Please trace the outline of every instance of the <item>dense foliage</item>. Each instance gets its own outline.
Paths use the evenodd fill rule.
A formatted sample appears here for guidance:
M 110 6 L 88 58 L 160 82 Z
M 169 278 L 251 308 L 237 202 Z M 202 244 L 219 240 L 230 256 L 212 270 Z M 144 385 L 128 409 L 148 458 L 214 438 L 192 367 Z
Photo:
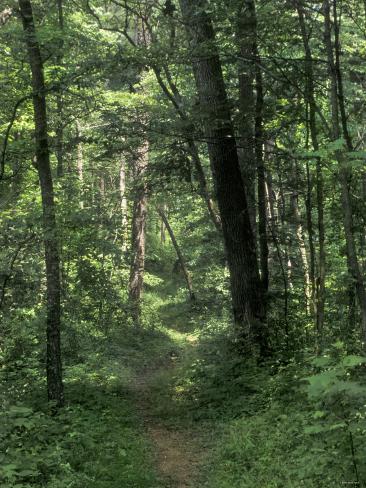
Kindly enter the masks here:
M 359 0 L 255 0 L 102 0 L 0 0 L 0 483 L 4 488 L 165 487 L 179 485 L 160 465 L 153 425 L 169 433 L 194 432 L 198 440 L 197 454 L 198 471 L 190 481 L 192 487 L 229 488 L 327 487 L 342 484 L 366 485 L 365 457 L 366 225 L 365 81 L 366 3 Z

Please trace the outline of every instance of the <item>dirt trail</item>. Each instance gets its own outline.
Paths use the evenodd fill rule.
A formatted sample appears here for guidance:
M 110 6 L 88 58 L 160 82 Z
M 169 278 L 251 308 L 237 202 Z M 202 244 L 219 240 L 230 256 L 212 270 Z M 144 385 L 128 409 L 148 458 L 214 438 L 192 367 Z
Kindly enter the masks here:
M 151 412 L 154 408 L 154 400 L 158 401 L 152 393 L 152 384 L 156 376 L 164 369 L 169 369 L 173 372 L 175 366 L 173 360 L 169 358 L 167 360 L 155 367 L 146 369 L 139 373 L 133 381 L 132 387 L 136 395 L 138 407 L 143 420 L 145 429 L 155 448 L 155 458 L 158 470 L 163 482 L 164 488 L 198 488 L 197 482 L 199 475 L 199 470 L 203 457 L 202 449 L 199 446 L 199 440 L 193 431 L 186 429 L 179 429 L 168 427 L 164 424 L 164 420 L 152 415 Z

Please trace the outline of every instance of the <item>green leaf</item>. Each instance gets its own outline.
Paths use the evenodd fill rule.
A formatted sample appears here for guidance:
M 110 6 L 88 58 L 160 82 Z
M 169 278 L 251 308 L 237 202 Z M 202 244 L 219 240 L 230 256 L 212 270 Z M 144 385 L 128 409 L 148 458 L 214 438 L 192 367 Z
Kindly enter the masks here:
M 30 476 L 35 476 L 39 474 L 37 470 L 29 469 L 25 469 L 18 472 L 18 475 L 23 477 Z
M 342 359 L 342 365 L 346 367 L 351 367 L 358 366 L 358 365 L 366 363 L 366 357 L 355 355 L 349 355 Z
M 14 415 L 28 416 L 32 414 L 33 412 L 34 411 L 30 408 L 22 406 L 18 406 L 14 405 L 9 408 L 8 411 L 10 414 L 16 416 Z
M 324 394 L 337 380 L 338 371 L 333 369 L 305 378 L 309 382 L 308 391 L 309 396 L 320 396 Z
M 326 414 L 326 412 L 325 411 L 321 411 L 319 410 L 315 412 L 313 416 L 316 419 L 324 417 Z
M 316 434 L 324 432 L 328 430 L 328 428 L 327 426 L 319 425 L 313 425 L 311 426 L 306 426 L 304 429 L 304 433 L 307 434 Z
M 314 358 L 311 362 L 314 366 L 321 367 L 327 366 L 330 365 L 331 361 L 330 357 L 328 356 L 321 356 Z

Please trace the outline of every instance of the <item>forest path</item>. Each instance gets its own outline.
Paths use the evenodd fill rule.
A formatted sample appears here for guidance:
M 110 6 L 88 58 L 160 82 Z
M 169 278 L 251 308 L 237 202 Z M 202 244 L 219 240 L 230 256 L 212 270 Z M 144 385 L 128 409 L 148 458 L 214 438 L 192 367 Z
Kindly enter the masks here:
M 161 481 L 161 488 L 199 488 L 200 466 L 205 458 L 204 437 L 199 425 L 195 429 L 175 413 L 174 423 L 168 420 L 174 407 L 173 393 L 171 387 L 171 381 L 176 373 L 180 358 L 170 353 L 159 355 L 136 374 L 131 383 L 131 388 L 136 400 L 137 407 L 143 423 L 144 429 L 154 448 L 154 458 Z M 186 341 L 187 347 L 194 347 L 194 339 L 187 334 Z

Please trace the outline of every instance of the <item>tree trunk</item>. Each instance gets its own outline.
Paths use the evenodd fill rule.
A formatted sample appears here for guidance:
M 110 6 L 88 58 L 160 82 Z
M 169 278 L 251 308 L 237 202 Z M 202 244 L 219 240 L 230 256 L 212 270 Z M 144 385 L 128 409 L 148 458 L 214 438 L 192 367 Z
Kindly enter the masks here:
M 58 407 L 64 403 L 64 396 L 62 378 L 61 350 L 60 337 L 61 308 L 60 303 L 60 265 L 53 185 L 50 162 L 49 149 L 45 92 L 43 65 L 39 45 L 37 40 L 31 4 L 29 0 L 19 0 L 19 5 L 25 36 L 32 76 L 33 99 L 36 147 L 36 165 L 39 177 L 42 197 L 45 257 L 47 288 L 47 379 L 48 399 L 55 402 Z
M 122 251 L 127 251 L 127 235 L 128 215 L 127 217 L 128 207 L 126 195 L 126 164 L 123 156 L 120 163 L 119 176 L 119 186 L 120 200 L 121 222 Z
M 301 215 L 299 210 L 298 203 L 298 196 L 296 192 L 291 195 L 291 202 L 292 210 L 295 222 L 296 232 L 302 264 L 304 276 L 304 290 L 306 305 L 306 309 L 309 316 L 311 312 L 311 283 L 307 253 L 303 228 Z
M 318 224 L 318 240 L 319 244 L 318 253 L 318 272 L 316 282 L 316 301 L 315 305 L 316 313 L 316 325 L 319 342 L 321 344 L 322 340 L 324 320 L 325 294 L 326 261 L 325 242 L 324 211 L 324 188 L 322 166 L 321 160 L 318 156 L 316 159 L 316 186 L 317 202 Z M 305 79 L 306 83 L 305 92 L 307 101 L 309 108 L 309 119 L 310 135 L 314 152 L 319 150 L 318 136 L 316 120 L 316 104 L 314 86 L 313 60 L 309 42 L 309 36 L 306 27 L 304 13 L 301 1 L 295 0 L 305 55 Z
M 267 234 L 267 217 L 266 192 L 265 171 L 263 147 L 264 146 L 263 113 L 264 102 L 263 89 L 263 84 L 261 68 L 257 65 L 255 70 L 256 86 L 255 124 L 255 150 L 258 184 L 258 224 L 259 244 L 260 260 L 261 280 L 263 292 L 264 306 L 267 307 L 267 301 L 269 285 L 269 269 L 268 264 L 269 252 Z M 256 52 L 257 61 L 259 62 L 259 57 Z
M 239 123 L 238 125 L 239 135 L 237 139 L 239 160 L 243 175 L 252 227 L 254 232 L 256 228 L 256 196 L 255 187 L 256 173 L 254 132 L 255 122 L 255 101 L 254 97 L 255 61 L 257 57 L 256 28 L 256 16 L 254 0 L 245 0 L 239 8 L 237 14 L 236 36 L 240 54 L 238 65 L 239 95 Z
M 64 144 L 63 137 L 64 139 L 63 128 L 63 106 L 64 106 L 61 86 L 60 86 L 56 96 L 57 115 L 56 134 L 56 147 L 57 169 L 57 176 L 62 177 L 64 173 Z M 63 8 L 63 0 L 57 0 L 59 26 L 62 36 L 63 34 L 64 25 Z M 63 60 L 63 39 L 61 38 L 59 49 L 56 60 L 57 65 L 61 67 Z
M 276 224 L 278 219 L 276 214 L 274 202 L 274 192 L 272 186 L 272 179 L 270 171 L 267 171 L 267 178 L 265 182 L 265 189 L 268 202 L 268 220 L 267 222 L 268 226 L 276 252 L 280 267 L 283 282 L 284 298 L 284 313 L 283 315 L 285 327 L 285 331 L 288 339 L 289 332 L 288 321 L 288 282 L 283 258 L 277 235 Z
M 141 300 L 143 289 L 143 279 L 145 263 L 145 240 L 147 209 L 147 187 L 145 178 L 148 162 L 148 144 L 146 141 L 139 150 L 134 166 L 134 197 L 132 221 L 131 244 L 131 265 L 129 285 L 129 298 L 131 306 L 131 313 L 135 326 L 140 326 L 141 304 Z
M 336 153 L 339 169 L 341 192 L 341 202 L 343 213 L 343 219 L 346 241 L 347 261 L 350 277 L 355 287 L 358 300 L 360 307 L 363 339 L 366 343 L 366 289 L 358 259 L 355 241 L 353 233 L 353 219 L 351 195 L 349 185 L 351 177 L 351 168 L 346 164 L 344 152 L 339 149 Z M 352 145 L 348 133 L 344 102 L 342 81 L 340 76 L 339 55 L 338 25 L 336 9 L 336 1 L 333 2 L 334 12 L 336 63 L 334 60 L 334 54 L 332 42 L 330 8 L 330 4 L 329 0 L 324 0 L 323 5 L 325 24 L 325 40 L 328 62 L 329 74 L 331 85 L 330 94 L 330 98 L 332 118 L 333 140 L 338 140 L 341 136 L 339 112 L 339 107 L 340 110 L 343 135 L 346 141 L 348 151 L 352 150 Z
M 309 274 L 311 289 L 311 298 L 310 300 L 311 310 L 314 316 L 316 316 L 315 293 L 316 289 L 315 280 L 315 264 L 316 258 L 314 240 L 314 230 L 312 212 L 312 191 L 313 181 L 308 161 L 306 161 L 306 195 L 305 199 L 306 219 L 306 226 L 308 235 L 309 249 Z
M 82 129 L 79 120 L 76 120 L 77 138 L 77 173 L 80 186 L 80 194 L 79 205 L 82 210 L 84 207 L 83 194 L 84 174 L 84 165 L 83 146 L 81 138 L 82 136 Z
M 173 230 L 165 213 L 163 207 L 158 207 L 157 210 L 169 234 L 172 243 L 177 255 L 181 268 L 183 272 L 191 300 L 195 300 L 195 295 L 193 290 L 192 281 L 190 274 L 186 266 L 184 258 L 174 234 Z
M 223 233 L 230 275 L 231 289 L 234 317 L 238 332 L 238 338 L 243 349 L 250 349 L 256 344 L 264 355 L 268 347 L 268 337 L 265 325 L 265 313 L 257 260 L 255 241 L 251 225 L 248 206 L 240 168 L 229 106 L 219 57 L 215 45 L 215 38 L 211 20 L 204 10 L 205 1 L 179 0 L 193 50 L 193 69 L 200 102 L 203 126 L 208 145 L 208 150 L 222 223 Z

